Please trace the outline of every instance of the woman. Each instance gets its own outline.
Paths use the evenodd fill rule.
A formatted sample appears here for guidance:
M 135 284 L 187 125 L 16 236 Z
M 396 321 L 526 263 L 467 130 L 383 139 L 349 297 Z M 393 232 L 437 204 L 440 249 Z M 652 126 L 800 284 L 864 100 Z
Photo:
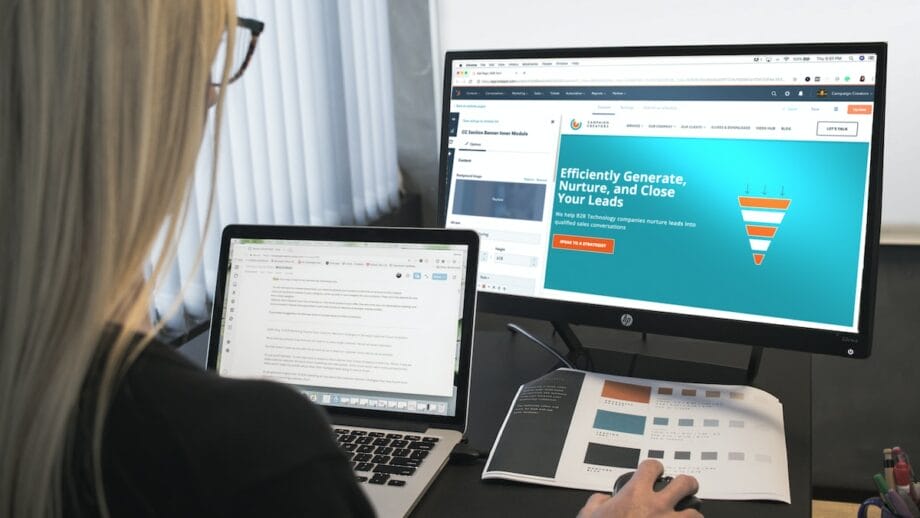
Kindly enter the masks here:
M 221 117 L 221 100 L 208 89 L 212 62 L 223 37 L 232 48 L 237 18 L 232 0 L 0 0 L 0 347 L 0 516 L 239 516 L 265 515 L 363 516 L 373 514 L 320 411 L 292 391 L 270 382 L 220 379 L 185 362 L 169 348 L 152 340 L 158 329 L 145 329 L 152 291 L 172 257 L 181 227 L 210 99 L 216 100 L 216 121 Z M 163 250 L 148 282 L 141 279 L 141 271 L 159 235 Z M 582 511 L 599 517 L 610 504 L 595 496 Z M 222 64 L 221 91 L 234 74 L 229 61 Z M 628 495 L 611 501 L 630 502 Z
M 0 115 L 0 150 L 2 234 L 0 388 L 0 516 L 93 515 L 136 516 L 293 514 L 368 515 L 372 513 L 320 414 L 298 396 L 272 384 L 220 380 L 185 363 L 165 346 L 150 342 L 155 330 L 137 333 L 143 328 L 154 282 L 139 282 L 144 263 L 161 228 L 166 246 L 151 279 L 158 280 L 174 249 L 204 128 L 210 69 L 223 35 L 234 35 L 237 21 L 232 0 L 120 1 L 6 0 L 0 3 Z M 223 80 L 232 72 L 225 64 Z

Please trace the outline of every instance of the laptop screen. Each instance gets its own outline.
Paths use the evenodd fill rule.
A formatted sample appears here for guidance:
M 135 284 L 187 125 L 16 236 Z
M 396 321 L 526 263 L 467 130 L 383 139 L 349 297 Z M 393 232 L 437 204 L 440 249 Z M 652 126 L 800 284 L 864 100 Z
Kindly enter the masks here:
M 221 308 L 217 343 L 215 368 L 221 376 L 270 379 L 292 386 L 314 402 L 329 407 L 449 417 L 457 415 L 464 299 L 469 247 L 464 244 L 230 238 L 227 259 Z

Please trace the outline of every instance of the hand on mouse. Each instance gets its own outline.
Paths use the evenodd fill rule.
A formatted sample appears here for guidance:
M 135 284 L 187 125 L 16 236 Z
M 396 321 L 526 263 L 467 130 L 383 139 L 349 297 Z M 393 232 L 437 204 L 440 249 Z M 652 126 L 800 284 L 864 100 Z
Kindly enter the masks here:
M 693 509 L 686 509 L 680 512 L 674 510 L 675 505 L 684 497 L 696 493 L 698 486 L 697 480 L 691 476 L 681 475 L 675 478 L 662 491 L 654 492 L 653 485 L 657 478 L 663 474 L 664 468 L 660 462 L 649 459 L 641 463 L 629 482 L 613 497 L 607 494 L 597 493 L 591 496 L 579 513 L 577 518 L 641 518 L 660 517 L 701 518 L 703 514 Z

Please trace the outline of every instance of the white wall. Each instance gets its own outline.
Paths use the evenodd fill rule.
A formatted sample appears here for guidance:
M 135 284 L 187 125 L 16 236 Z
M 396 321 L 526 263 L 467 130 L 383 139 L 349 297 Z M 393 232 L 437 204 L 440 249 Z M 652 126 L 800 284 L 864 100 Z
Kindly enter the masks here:
M 883 200 L 883 242 L 920 242 L 920 108 L 920 0 L 776 0 L 755 2 L 751 0 L 643 0 L 626 2 L 619 0 L 429 0 L 438 23 L 431 33 L 440 47 L 437 54 L 441 62 L 435 78 L 439 90 L 443 71 L 443 53 L 449 50 L 562 47 L 683 44 L 887 41 L 889 45 Z

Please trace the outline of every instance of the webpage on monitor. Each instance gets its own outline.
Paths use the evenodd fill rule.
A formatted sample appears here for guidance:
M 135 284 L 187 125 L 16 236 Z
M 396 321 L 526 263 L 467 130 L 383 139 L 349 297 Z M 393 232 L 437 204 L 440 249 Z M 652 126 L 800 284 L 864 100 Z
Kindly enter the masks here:
M 625 58 L 464 60 L 452 61 L 447 166 L 450 180 L 445 226 L 477 229 L 482 241 L 477 289 L 490 292 L 850 332 L 857 331 L 865 240 L 876 55 L 704 56 Z

